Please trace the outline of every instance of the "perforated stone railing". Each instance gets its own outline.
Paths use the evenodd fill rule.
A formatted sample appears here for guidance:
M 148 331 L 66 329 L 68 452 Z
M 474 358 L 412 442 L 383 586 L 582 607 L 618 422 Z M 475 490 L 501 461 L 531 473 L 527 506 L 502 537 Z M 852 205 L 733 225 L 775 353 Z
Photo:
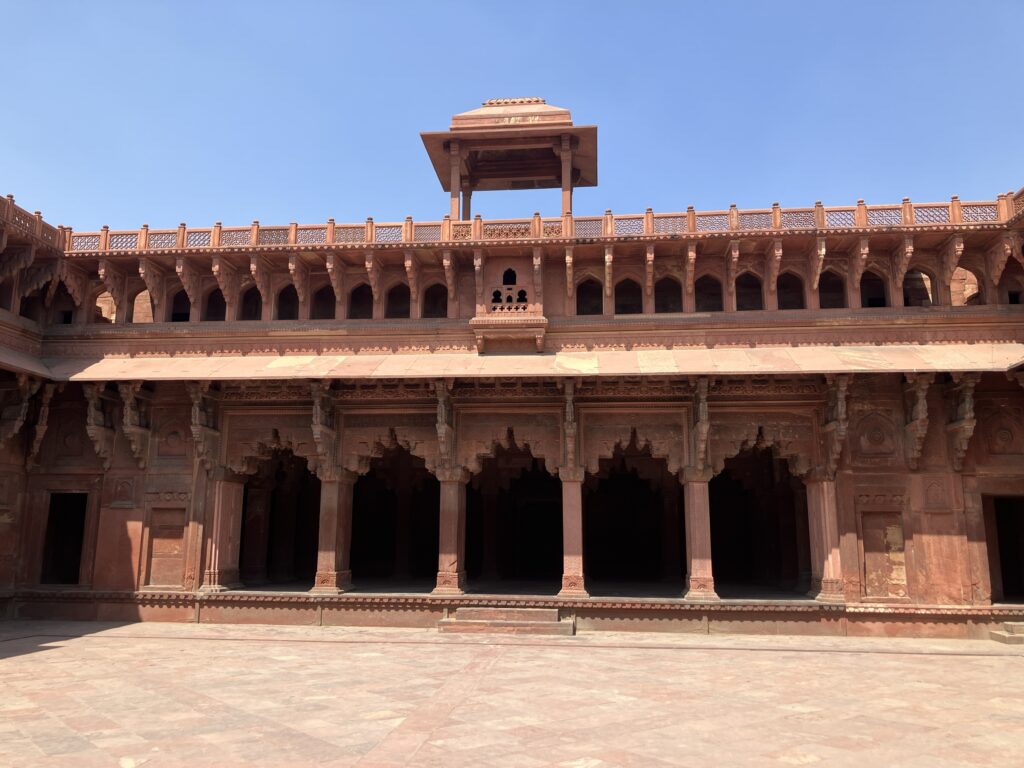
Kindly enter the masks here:
M 608 210 L 601 216 L 542 218 L 538 214 L 526 219 L 452 221 L 414 222 L 410 217 L 401 222 L 376 222 L 371 218 L 360 224 L 336 224 L 333 219 L 322 225 L 261 226 L 257 220 L 247 227 L 191 228 L 182 223 L 176 230 L 149 230 L 147 226 L 133 231 L 63 232 L 49 228 L 69 252 L 215 248 L 384 244 L 461 243 L 536 240 L 577 240 L 663 236 L 709 236 L 739 232 L 780 232 L 859 230 L 999 224 L 1024 213 L 1024 193 L 1000 195 L 995 201 L 961 201 L 954 196 L 949 202 L 915 204 L 906 199 L 895 205 L 867 205 L 861 200 L 854 206 L 782 208 L 777 204 L 770 208 L 750 210 L 695 211 L 692 207 L 677 213 L 614 214 Z M 7 202 L 0 210 L 19 227 L 40 227 L 36 217 Z
M 65 248 L 64 230 L 46 223 L 42 218 L 40 211 L 30 212 L 16 204 L 13 195 L 8 195 L 4 198 L 0 198 L 0 229 L 9 229 L 18 231 L 27 236 L 35 238 L 54 248 Z

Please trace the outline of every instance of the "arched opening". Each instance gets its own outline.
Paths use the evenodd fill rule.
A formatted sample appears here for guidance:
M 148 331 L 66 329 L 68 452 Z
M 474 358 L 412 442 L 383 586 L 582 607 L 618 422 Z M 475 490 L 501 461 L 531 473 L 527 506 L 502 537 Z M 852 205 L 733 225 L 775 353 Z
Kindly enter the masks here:
M 258 288 L 254 286 L 245 291 L 242 296 L 240 316 L 239 319 L 243 321 L 258 321 L 262 319 L 262 297 Z
M 664 277 L 655 282 L 654 289 L 655 313 L 678 313 L 683 311 L 682 302 L 682 287 L 679 281 L 670 277 Z
M 51 322 L 56 325 L 71 325 L 74 321 L 76 311 L 76 307 L 73 299 L 67 290 L 63 282 L 61 282 L 56 289 L 51 307 L 50 314 Z
M 116 307 L 112 296 L 107 290 L 97 295 L 93 311 L 92 321 L 95 323 L 113 323 L 116 315 Z
M 393 286 L 387 291 L 385 299 L 385 318 L 410 318 L 410 293 L 409 288 L 405 283 L 400 283 Z
M 88 493 L 69 493 L 55 492 L 49 494 L 49 506 L 46 520 L 40 577 L 40 583 L 70 585 L 80 583 L 81 562 L 84 544 Z
M 368 284 L 362 283 L 351 290 L 349 298 L 348 319 L 372 319 L 373 313 L 373 297 L 371 288 Z
M 805 308 L 804 291 L 803 281 L 796 275 L 787 271 L 778 277 L 776 285 L 779 310 L 801 310 Z
M 528 450 L 516 447 L 507 450 L 499 445 L 493 457 L 484 459 L 480 472 L 474 475 L 467 490 L 466 545 L 467 576 L 473 591 L 542 594 L 555 594 L 559 590 L 562 571 L 562 539 L 561 482 L 546 471 L 543 460 L 534 459 Z
M 5 278 L 0 281 L 0 309 L 10 311 L 13 303 L 13 280 L 10 278 Z
M 290 589 L 306 591 L 313 586 L 317 563 L 320 495 L 320 481 L 308 470 L 307 461 L 288 451 L 276 451 L 262 462 L 258 473 L 249 479 L 244 490 L 239 558 L 240 579 L 247 588 L 271 584 L 285 586 Z
M 997 287 L 997 293 L 1000 303 L 1012 305 L 1024 304 L 1024 268 L 1014 259 L 1009 259 L 1006 264 Z
M 207 321 L 224 321 L 226 317 L 226 303 L 223 295 L 220 289 L 214 289 L 207 297 L 202 320 Z
M 643 312 L 643 300 L 641 287 L 635 280 L 625 279 L 615 285 L 614 292 L 614 307 L 615 314 L 638 314 Z
M 44 319 L 44 300 L 39 289 L 21 298 L 19 313 L 20 316 L 38 323 L 43 323 Z M 94 314 L 93 321 L 96 321 L 95 314 L 99 314 L 99 308 L 94 306 Z M 99 322 L 110 322 L 101 317 L 100 315 Z
M 280 320 L 297 320 L 299 315 L 299 298 L 294 285 L 288 284 L 278 293 L 277 300 L 276 315 L 275 319 Z
M 984 280 L 972 271 L 963 267 L 957 267 L 953 273 L 950 288 L 952 306 L 969 306 L 985 304 L 983 288 Z
M 129 322 L 136 324 L 154 323 L 155 317 L 154 307 L 151 296 L 148 290 L 142 290 L 133 300 Z
M 592 278 L 587 278 L 578 284 L 576 288 L 576 315 L 603 315 L 603 295 L 601 283 Z
M 736 307 L 738 311 L 750 311 L 763 310 L 764 306 L 761 280 L 756 276 L 748 272 L 737 277 L 735 285 L 736 295 Z
M 861 306 L 865 308 L 876 308 L 888 306 L 886 287 L 885 282 L 880 276 L 873 272 L 869 271 L 865 271 L 862 276 L 860 282 Z
M 810 585 L 810 550 L 807 523 L 806 497 L 800 480 L 791 476 L 786 461 L 775 457 L 771 449 L 750 449 L 725 462 L 725 469 L 709 483 L 712 560 L 716 591 L 721 597 L 734 598 L 776 597 L 794 593 L 805 595 Z
M 425 318 L 446 318 L 448 313 L 448 291 L 446 285 L 442 284 L 433 284 L 426 289 L 423 296 L 422 316 Z
M 316 320 L 336 319 L 336 298 L 333 289 L 330 285 L 325 285 L 314 293 L 312 298 L 311 313 L 311 319 Z
M 936 304 L 932 280 L 927 274 L 917 269 L 911 269 L 904 275 L 903 289 L 904 307 L 928 307 Z
M 171 305 L 171 314 L 170 318 L 171 322 L 185 322 L 189 321 L 191 312 L 191 303 L 185 290 L 181 290 L 174 294 Z
M 845 282 L 843 278 L 831 270 L 826 270 L 820 275 L 818 288 L 819 304 L 820 309 L 837 309 L 846 307 L 846 297 Z
M 503 272 L 502 282 L 503 286 L 513 286 L 517 284 L 517 276 L 515 270 L 510 267 Z
M 435 477 L 426 470 L 422 459 L 414 456 L 405 448 L 398 446 L 386 450 L 382 457 L 371 459 L 369 471 L 358 479 L 353 490 L 351 565 L 354 585 L 358 588 L 373 591 L 430 591 L 435 584 L 438 567 L 439 516 L 440 487 Z
M 651 457 L 649 448 L 639 449 L 635 435 L 627 447 L 617 446 L 611 458 L 600 460 L 597 475 L 587 474 L 583 496 L 584 572 L 587 576 L 588 590 L 595 595 L 643 595 L 678 596 L 683 589 L 685 540 L 682 487 L 677 478 L 668 472 L 665 460 Z
M 723 311 L 723 300 L 721 283 L 715 278 L 710 275 L 706 275 L 697 279 L 694 285 L 695 301 L 695 308 L 697 312 L 718 312 Z

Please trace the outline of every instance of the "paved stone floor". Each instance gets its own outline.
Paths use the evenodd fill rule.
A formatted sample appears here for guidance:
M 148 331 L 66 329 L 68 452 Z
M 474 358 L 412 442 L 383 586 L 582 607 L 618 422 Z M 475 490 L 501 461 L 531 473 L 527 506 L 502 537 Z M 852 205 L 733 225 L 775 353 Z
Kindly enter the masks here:
M 1024 760 L 1024 651 L 988 642 L 593 633 L 571 638 L 440 637 L 435 631 L 149 624 L 113 625 L 84 623 L 0 621 L 0 766 L 244 766 L 248 765 L 471 766 L 719 766 L 824 765 L 888 766 L 1021 765 Z

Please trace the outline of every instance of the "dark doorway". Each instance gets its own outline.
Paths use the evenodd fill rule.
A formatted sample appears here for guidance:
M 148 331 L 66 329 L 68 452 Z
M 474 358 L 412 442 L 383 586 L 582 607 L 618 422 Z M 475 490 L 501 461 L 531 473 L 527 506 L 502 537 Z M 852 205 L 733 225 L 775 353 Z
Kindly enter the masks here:
M 350 293 L 349 299 L 348 314 L 348 319 L 371 319 L 373 315 L 373 294 L 370 286 L 363 283 L 354 288 Z
M 657 281 L 654 286 L 655 313 L 677 313 L 682 312 L 682 285 L 672 277 L 664 277 Z
M 1024 497 L 997 497 L 991 500 L 991 511 L 986 509 L 986 532 L 989 539 L 989 553 L 992 587 L 992 600 L 999 602 L 1024 602 Z
M 882 278 L 873 272 L 867 271 L 862 275 L 860 283 L 861 302 L 861 306 L 865 308 L 875 308 L 888 306 L 886 295 L 885 283 Z
M 779 276 L 777 280 L 777 287 L 778 309 L 783 310 L 805 309 L 804 288 L 802 280 L 792 273 L 786 272 Z
M 60 584 L 71 585 L 80 583 L 81 560 L 84 541 L 85 521 L 88 495 L 84 493 L 51 493 L 45 534 L 40 582 L 44 584 Z
M 845 284 L 843 278 L 834 272 L 826 269 L 819 278 L 819 305 L 821 309 L 837 309 L 846 307 Z
M 589 591 L 595 595 L 678 596 L 682 593 L 685 567 L 685 535 L 683 521 L 682 487 L 677 478 L 668 472 L 664 460 L 651 457 L 649 449 L 638 449 L 635 437 L 625 449 L 618 445 L 611 459 L 601 460 L 598 475 L 587 474 L 583 492 L 584 570 Z
M 615 286 L 614 295 L 615 314 L 639 314 L 643 312 L 643 304 L 642 289 L 638 283 L 630 279 L 626 279 L 621 281 Z
M 498 447 L 495 457 L 484 459 L 480 473 L 474 475 L 467 492 L 466 552 L 468 577 L 473 591 L 554 594 L 559 590 L 562 572 L 562 537 L 561 482 L 546 471 L 543 460 L 534 459 L 527 449 L 514 448 L 509 450 Z
M 299 298 L 294 285 L 286 285 L 279 293 L 277 299 L 277 320 L 297 320 L 299 315 Z
M 736 307 L 738 311 L 750 311 L 763 310 L 764 306 L 763 300 L 762 285 L 759 278 L 749 272 L 741 275 L 735 281 L 736 299 Z
M 423 460 L 413 455 L 405 448 L 396 445 L 385 450 L 383 457 L 371 459 L 369 471 L 358 479 L 354 486 L 351 555 L 351 568 L 356 588 L 367 591 L 430 591 L 435 584 L 438 567 L 439 512 L 440 486 L 435 477 L 426 470 Z
M 447 286 L 440 284 L 433 284 L 426 289 L 423 296 L 423 305 L 422 316 L 425 318 L 446 318 L 448 313 L 448 295 Z
M 810 550 L 807 523 L 806 499 L 799 479 L 790 476 L 786 460 L 775 458 L 771 449 L 750 449 L 727 461 L 724 470 L 713 478 L 709 486 L 713 574 L 717 593 L 724 598 L 771 598 L 783 596 L 804 595 L 809 587 Z
M 576 315 L 599 315 L 603 314 L 603 302 L 602 287 L 599 281 L 589 278 L 576 285 Z
M 333 289 L 329 284 L 321 288 L 313 294 L 311 310 L 311 319 L 318 320 L 335 319 L 336 313 L 336 299 Z
M 211 321 L 224 321 L 226 316 L 226 302 L 220 289 L 215 289 L 207 296 L 205 314 L 202 320 Z
M 410 317 L 410 294 L 409 287 L 403 283 L 394 286 L 387 291 L 385 305 L 385 318 L 394 319 Z
M 179 290 L 174 296 L 172 300 L 170 322 L 188 322 L 190 318 L 191 303 L 185 290 Z
M 905 274 L 903 286 L 904 307 L 928 307 L 935 304 L 932 279 L 919 269 L 911 269 Z
M 712 276 L 706 275 L 696 280 L 694 285 L 695 301 L 695 311 L 700 312 L 718 312 L 723 311 L 722 287 L 720 282 Z
M 288 451 L 278 451 L 260 465 L 260 471 L 247 482 L 244 493 L 239 561 L 241 581 L 249 588 L 269 584 L 294 590 L 309 590 L 313 585 L 317 562 L 319 522 L 320 482 L 308 469 L 307 462 Z
M 258 321 L 262 319 L 262 297 L 257 287 L 251 287 L 243 294 L 241 304 L 241 311 L 239 319 L 245 321 Z

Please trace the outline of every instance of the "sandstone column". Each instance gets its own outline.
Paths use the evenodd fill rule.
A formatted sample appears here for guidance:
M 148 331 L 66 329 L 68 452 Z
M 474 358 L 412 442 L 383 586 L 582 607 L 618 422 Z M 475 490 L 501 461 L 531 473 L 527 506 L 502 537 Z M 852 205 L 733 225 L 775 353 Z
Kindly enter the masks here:
M 562 584 L 559 597 L 589 597 L 585 587 L 583 559 L 582 482 L 584 478 L 584 469 L 580 467 L 563 467 L 558 470 L 562 485 L 563 557 L 563 571 Z
M 241 516 L 244 486 L 243 480 L 224 468 L 218 468 L 212 472 L 212 495 L 213 499 L 207 562 L 203 582 L 202 591 L 218 592 L 241 586 L 239 576 L 239 555 Z
M 822 479 L 809 479 L 805 481 L 807 497 L 808 526 L 811 554 L 811 586 L 810 595 L 821 601 L 840 602 L 844 599 L 840 558 L 836 490 L 834 480 Z
M 353 491 L 356 474 L 342 469 L 336 479 L 321 480 L 318 559 L 314 586 L 311 592 L 334 594 L 343 592 L 351 587 L 350 553 L 351 545 Z
M 687 479 L 684 485 L 684 505 L 686 560 L 686 590 L 684 595 L 687 599 L 706 600 L 718 600 L 714 585 L 711 550 L 709 487 L 708 480 L 703 476 L 696 479 Z
M 464 469 L 460 467 L 453 469 L 438 469 L 436 474 L 440 483 L 440 511 L 439 564 L 436 585 L 433 594 L 462 594 L 465 586 L 465 509 L 466 487 L 470 474 Z

